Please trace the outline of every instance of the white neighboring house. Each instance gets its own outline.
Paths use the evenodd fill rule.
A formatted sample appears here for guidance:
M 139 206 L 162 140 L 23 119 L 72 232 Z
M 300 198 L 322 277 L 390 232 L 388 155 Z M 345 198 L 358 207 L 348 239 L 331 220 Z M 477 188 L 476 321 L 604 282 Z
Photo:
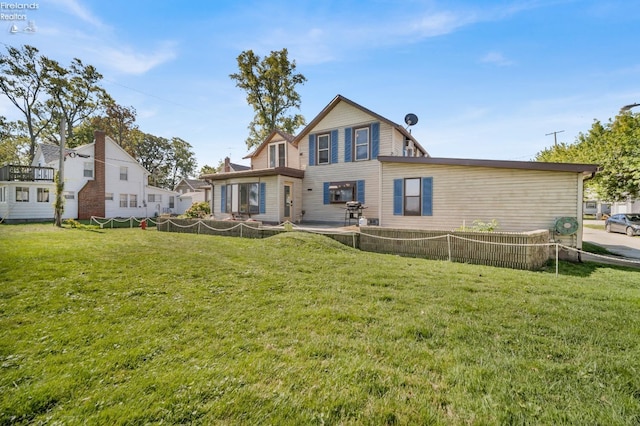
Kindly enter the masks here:
M 175 214 L 183 214 L 190 208 L 192 204 L 202 202 L 209 201 L 211 187 L 205 180 L 182 178 L 174 188 L 175 192 L 179 193 L 177 200 L 177 202 Z
M 65 204 L 63 218 L 88 219 L 92 217 L 146 217 L 175 212 L 179 193 L 147 185 L 149 172 L 116 143 L 102 132 L 95 132 L 95 138 L 93 143 L 66 150 L 64 177 L 65 183 L 64 192 Z M 59 167 L 59 159 L 60 151 L 58 146 L 47 144 L 40 144 L 37 149 L 31 166 L 5 166 L 0 169 L 0 217 L 7 222 L 48 220 L 54 218 L 55 185 L 54 176 Z
M 625 201 L 613 203 L 611 207 L 611 214 L 632 213 L 640 213 L 640 199 L 632 199 L 630 198 Z

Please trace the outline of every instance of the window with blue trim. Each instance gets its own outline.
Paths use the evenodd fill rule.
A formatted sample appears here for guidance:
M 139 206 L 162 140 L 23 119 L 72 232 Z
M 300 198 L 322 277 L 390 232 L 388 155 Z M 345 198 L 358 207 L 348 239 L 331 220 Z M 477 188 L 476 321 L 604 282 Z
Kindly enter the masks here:
M 330 164 L 330 135 L 328 134 L 317 135 L 317 164 Z
M 365 127 L 363 128 L 358 128 L 354 130 L 355 159 L 356 161 L 367 160 L 369 159 L 370 135 L 369 127 Z
M 395 179 L 393 183 L 393 215 L 416 216 L 433 216 L 433 177 L 423 177 L 421 178 L 415 178 Z

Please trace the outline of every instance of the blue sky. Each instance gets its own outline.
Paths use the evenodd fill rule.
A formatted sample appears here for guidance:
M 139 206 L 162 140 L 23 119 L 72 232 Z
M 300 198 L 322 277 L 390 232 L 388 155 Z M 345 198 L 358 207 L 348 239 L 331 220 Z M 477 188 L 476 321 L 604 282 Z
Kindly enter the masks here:
M 4 8 L 3 14 L 23 13 L 26 21 L 1 20 L 0 42 L 6 45 L 34 44 L 43 54 L 67 65 L 74 56 L 96 67 L 104 75 L 103 86 L 122 105 L 136 107 L 140 130 L 159 136 L 183 138 L 193 146 L 199 165 L 215 165 L 227 155 L 235 162 L 247 164 L 245 140 L 253 111 L 228 75 L 237 71 L 237 55 L 250 48 L 262 57 L 285 47 L 308 82 L 298 88 L 302 102 L 301 112 L 309 123 L 338 93 L 402 125 L 405 114 L 414 112 L 420 119 L 411 131 L 432 156 L 443 157 L 529 160 L 542 149 L 553 144 L 555 130 L 559 142 L 573 142 L 579 132 L 587 132 L 595 119 L 606 121 L 617 114 L 621 106 L 640 101 L 640 0 L 539 0 L 434 1 L 429 0 L 251 1 L 128 1 L 50 0 L 37 2 L 38 9 L 18 12 Z M 0 114 L 13 119 L 19 118 L 7 100 L 0 97 Z M 10 34 L 9 29 L 14 22 L 22 30 L 32 20 L 37 31 Z

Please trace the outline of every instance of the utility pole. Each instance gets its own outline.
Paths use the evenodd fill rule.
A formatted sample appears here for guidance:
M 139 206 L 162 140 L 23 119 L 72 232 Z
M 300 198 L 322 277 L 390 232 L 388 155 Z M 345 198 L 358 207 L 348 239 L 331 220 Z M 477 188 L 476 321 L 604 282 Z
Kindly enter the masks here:
M 557 146 L 557 134 L 560 133 L 564 132 L 564 130 L 560 130 L 562 131 L 556 131 L 546 134 L 545 135 L 545 136 L 554 135 L 554 146 Z
M 64 181 L 65 147 L 66 137 L 64 117 L 60 123 L 60 152 L 59 161 L 58 180 L 56 183 L 56 191 L 55 212 L 54 216 L 55 220 L 55 226 L 60 227 L 62 226 L 62 216 L 64 209 L 64 199 L 63 195 L 64 189 Z

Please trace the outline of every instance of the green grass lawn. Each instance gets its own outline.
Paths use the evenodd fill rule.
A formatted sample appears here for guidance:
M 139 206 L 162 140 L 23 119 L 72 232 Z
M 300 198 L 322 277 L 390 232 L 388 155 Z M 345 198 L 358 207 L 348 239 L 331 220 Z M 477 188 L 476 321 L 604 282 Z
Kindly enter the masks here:
M 640 271 L 593 264 L 561 264 L 558 278 L 552 265 L 548 271 L 530 272 L 360 252 L 321 236 L 291 232 L 262 240 L 166 233 L 136 229 L 58 229 L 50 225 L 0 225 L 0 424 L 374 424 L 569 424 L 636 425 L 640 423 Z

